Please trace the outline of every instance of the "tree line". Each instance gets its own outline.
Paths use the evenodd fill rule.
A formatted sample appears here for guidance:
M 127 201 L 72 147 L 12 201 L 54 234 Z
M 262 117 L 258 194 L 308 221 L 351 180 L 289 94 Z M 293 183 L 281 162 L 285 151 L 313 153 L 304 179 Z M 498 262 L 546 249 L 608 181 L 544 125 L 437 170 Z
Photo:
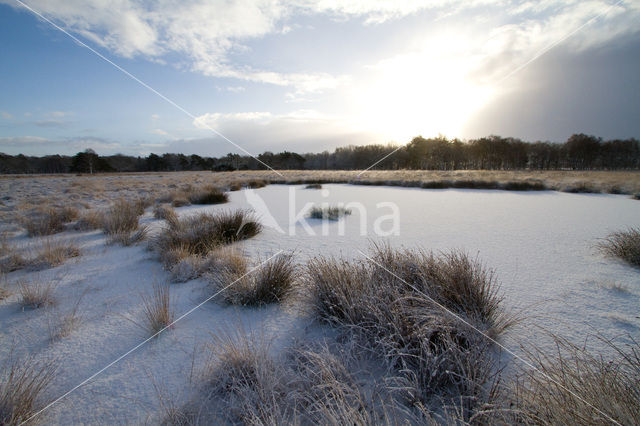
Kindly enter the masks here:
M 267 165 L 275 169 L 348 170 L 361 170 L 375 165 L 372 169 L 461 170 L 605 170 L 640 169 L 640 143 L 637 139 L 607 140 L 584 134 L 574 134 L 565 143 L 537 142 L 525 142 L 519 139 L 492 136 L 466 141 L 441 137 L 425 139 L 419 135 L 403 146 L 376 144 L 340 147 L 331 152 L 299 154 L 287 151 L 277 153 L 265 152 L 255 157 L 230 153 L 220 158 L 168 153 L 162 155 L 152 154 L 145 157 L 137 157 L 120 154 L 100 157 L 95 151 L 88 149 L 73 156 L 50 155 L 41 157 L 0 154 L 0 173 L 86 173 L 109 172 L 182 171 L 202 171 L 265 170 Z

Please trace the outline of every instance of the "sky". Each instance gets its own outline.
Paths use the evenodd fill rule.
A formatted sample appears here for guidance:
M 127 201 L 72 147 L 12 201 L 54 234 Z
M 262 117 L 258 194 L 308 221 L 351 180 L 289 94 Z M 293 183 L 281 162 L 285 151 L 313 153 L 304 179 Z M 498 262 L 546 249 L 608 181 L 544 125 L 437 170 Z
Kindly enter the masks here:
M 603 1 L 413 0 L 382 1 L 378 0 L 157 0 L 0 0 L 0 152 L 25 155 L 72 154 L 90 148 L 103 155 L 118 153 L 137 155 L 169 152 L 222 157 L 228 153 L 255 154 L 267 151 L 320 152 L 351 144 L 385 143 L 404 144 L 417 135 L 469 139 L 496 134 L 531 141 L 564 141 L 574 133 L 588 133 L 607 139 L 640 137 L 640 0 Z

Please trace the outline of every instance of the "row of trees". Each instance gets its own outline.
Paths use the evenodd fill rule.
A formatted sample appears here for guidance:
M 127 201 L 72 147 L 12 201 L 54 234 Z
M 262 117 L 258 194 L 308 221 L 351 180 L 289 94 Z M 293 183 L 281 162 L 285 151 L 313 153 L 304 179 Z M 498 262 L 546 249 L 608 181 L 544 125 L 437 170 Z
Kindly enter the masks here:
M 452 140 L 442 137 L 427 139 L 419 136 L 404 146 L 378 145 L 349 146 L 338 148 L 333 152 L 299 154 L 286 151 L 279 153 L 266 152 L 254 158 L 231 153 L 219 158 L 179 154 L 150 155 L 146 157 L 136 157 L 123 155 L 101 156 L 89 149 L 72 157 L 56 155 L 40 157 L 12 156 L 0 153 L 0 173 L 69 173 L 168 171 L 209 170 L 218 171 L 267 169 L 265 164 L 275 169 L 324 169 L 355 170 L 368 168 L 375 164 L 374 169 L 415 169 L 448 170 L 473 169 L 504 170 L 530 169 L 539 170 L 570 169 L 574 170 L 613 169 L 640 169 L 640 141 L 633 139 L 604 141 L 600 138 L 583 134 L 574 134 L 564 143 L 535 142 L 529 143 L 518 139 L 493 136 L 463 142 L 457 139 Z

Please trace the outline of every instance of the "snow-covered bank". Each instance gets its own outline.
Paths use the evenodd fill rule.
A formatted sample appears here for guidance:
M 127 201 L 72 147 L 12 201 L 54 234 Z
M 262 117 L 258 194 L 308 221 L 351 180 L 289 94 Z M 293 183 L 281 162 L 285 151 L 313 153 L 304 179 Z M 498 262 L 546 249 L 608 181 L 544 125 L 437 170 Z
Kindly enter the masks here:
M 324 190 L 308 190 L 301 186 L 272 185 L 265 188 L 231 192 L 229 204 L 177 208 L 181 216 L 199 212 L 243 208 L 255 210 L 266 229 L 259 235 L 238 245 L 255 259 L 264 259 L 280 250 L 294 253 L 299 263 L 316 256 L 362 257 L 372 242 L 387 241 L 392 245 L 431 250 L 464 249 L 497 271 L 508 310 L 526 309 L 527 320 L 508 334 L 506 344 L 515 350 L 522 341 L 540 346 L 545 340 L 539 331 L 543 329 L 579 341 L 594 331 L 611 338 L 625 333 L 640 339 L 640 274 L 637 269 L 604 257 L 595 248 L 598 239 L 620 228 L 640 225 L 640 203 L 624 196 L 461 190 L 431 190 L 340 185 L 324 185 Z M 56 235 L 56 239 L 74 238 L 84 254 L 56 268 L 37 272 L 16 271 L 7 275 L 10 283 L 22 279 L 55 282 L 56 306 L 22 312 L 15 293 L 0 303 L 1 358 L 31 354 L 41 359 L 54 358 L 59 362 L 59 373 L 49 393 L 54 398 L 70 389 L 149 336 L 136 322 L 141 320 L 141 294 L 150 292 L 154 282 L 168 281 L 168 274 L 143 244 L 135 247 L 107 246 L 101 232 L 76 233 L 71 231 Z M 137 350 L 55 405 L 46 414 L 46 423 L 137 423 L 156 420 L 160 414 L 158 393 L 166 393 L 179 401 L 188 398 L 189 384 L 205 354 L 202 346 L 210 340 L 210 334 L 242 325 L 248 331 L 254 330 L 281 348 L 293 338 L 316 332 L 308 321 L 277 306 L 256 309 L 228 307 L 212 302 L 201 307 L 161 336 Z M 177 317 L 209 296 L 203 279 L 171 285 Z M 351 203 L 352 214 L 334 222 L 304 219 L 304 206 L 322 203 Z M 78 303 L 80 322 L 68 336 L 51 342 L 49 328 Z M 161 224 L 147 212 L 143 219 L 154 233 Z M 32 244 L 38 240 L 19 235 L 11 239 L 13 244 Z M 612 288 L 613 283 L 622 286 L 622 291 Z M 394 228 L 395 213 L 399 224 Z

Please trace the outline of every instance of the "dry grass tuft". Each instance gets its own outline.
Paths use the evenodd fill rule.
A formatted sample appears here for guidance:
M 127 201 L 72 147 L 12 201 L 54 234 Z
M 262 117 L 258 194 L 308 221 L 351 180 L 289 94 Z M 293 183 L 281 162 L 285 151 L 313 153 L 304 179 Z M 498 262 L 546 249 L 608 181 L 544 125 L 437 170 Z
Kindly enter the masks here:
M 37 249 L 36 256 L 26 262 L 30 269 L 37 270 L 47 269 L 58 266 L 65 262 L 67 259 L 78 257 L 81 255 L 81 251 L 74 241 L 66 240 L 67 241 L 47 239 L 42 241 L 42 245 Z
M 0 272 L 5 273 L 12 272 L 23 268 L 28 265 L 28 261 L 21 253 L 14 252 L 0 258 Z
M 390 363 L 390 367 L 400 372 L 400 387 L 413 390 L 408 393 L 415 403 L 425 403 L 435 396 L 441 397 L 451 394 L 465 397 L 467 402 L 462 414 L 465 418 L 482 404 L 492 401 L 495 397 L 489 390 L 495 378 L 495 362 L 491 354 L 492 344 L 466 323 L 495 338 L 514 322 L 514 318 L 503 311 L 494 275 L 462 252 L 453 252 L 439 256 L 419 251 L 396 251 L 387 246 L 374 247 L 372 262 L 363 260 L 351 262 L 327 258 L 317 258 L 309 263 L 306 284 L 312 309 L 320 319 L 351 333 Z M 459 317 L 446 313 L 439 305 L 444 306 Z
M 189 194 L 189 201 L 193 204 L 219 204 L 228 202 L 228 195 L 217 188 L 212 186 L 207 186 L 201 189 L 195 190 Z
M 177 254 L 205 256 L 221 245 L 229 244 L 233 242 L 250 238 L 260 232 L 261 226 L 252 213 L 242 210 L 220 212 L 213 214 L 202 213 L 197 215 L 186 217 L 170 223 L 168 228 L 154 238 L 151 244 L 152 248 L 159 252 L 166 265 L 168 258 L 172 258 Z
M 104 215 L 102 212 L 94 210 L 88 210 L 90 211 L 83 212 L 73 228 L 79 231 L 87 231 L 94 230 L 102 228 L 103 224 L 105 220 Z
M 53 362 L 36 362 L 30 359 L 25 359 L 3 363 L 0 373 L 0 425 L 17 425 L 22 424 L 38 411 L 42 396 L 46 391 L 55 377 L 56 371 Z
M 35 281 L 29 283 L 25 281 L 19 281 L 18 283 L 19 293 L 21 298 L 20 301 L 23 309 L 28 308 L 36 309 L 42 307 L 54 305 L 56 301 L 54 294 L 55 287 L 53 283 L 48 281 L 47 282 Z
M 0 301 L 1 301 L 9 297 L 11 294 L 10 290 L 7 288 L 7 284 L 6 279 L 2 273 L 1 271 L 0 274 Z
M 167 327 L 173 322 L 174 318 L 173 300 L 171 299 L 170 288 L 168 285 L 154 284 L 151 295 L 142 295 L 144 322 L 145 327 L 151 335 L 155 335 L 159 332 Z
M 629 230 L 612 233 L 600 243 L 598 244 L 598 248 L 606 255 L 620 258 L 632 265 L 636 266 L 640 266 L 640 228 L 629 228 Z
M 313 206 L 309 212 L 309 217 L 313 219 L 332 220 L 337 220 L 344 216 L 351 214 L 351 210 L 345 208 L 341 206 Z
M 174 209 L 167 205 L 157 205 L 154 209 L 153 214 L 154 212 L 154 218 L 161 220 L 166 220 L 170 223 L 173 222 L 177 222 L 177 215 Z
M 81 323 L 81 317 L 79 314 L 79 306 L 86 292 L 83 292 L 78 299 L 70 311 L 61 315 L 48 323 L 50 341 L 53 342 L 64 338 L 70 335 L 75 328 Z
M 257 306 L 280 302 L 292 292 L 296 278 L 296 266 L 291 254 L 283 254 L 275 257 L 262 265 L 257 271 L 247 274 L 246 265 L 235 263 L 230 267 L 224 268 L 217 274 L 212 276 L 212 281 L 217 289 L 223 288 L 233 283 L 230 287 L 223 291 L 222 296 L 229 304 L 248 306 Z
M 73 221 L 77 219 L 79 215 L 78 210 L 72 207 L 65 207 L 63 208 L 49 208 L 39 212 L 23 220 L 23 225 L 27 231 L 29 237 L 48 235 L 50 235 L 61 232 L 65 230 L 65 223 Z
M 203 275 L 209 276 L 210 281 L 214 281 L 218 282 L 222 276 L 241 276 L 243 272 L 247 270 L 247 260 L 243 255 L 235 250 L 224 247 L 220 247 L 211 251 L 203 256 L 190 254 L 187 250 L 179 249 L 172 250 L 163 255 L 163 260 L 166 268 L 170 270 L 172 282 L 185 282 L 199 277 Z
M 108 235 L 113 235 L 133 232 L 137 230 L 139 224 L 138 219 L 141 214 L 140 211 L 140 207 L 138 203 L 120 199 L 113 204 L 106 213 L 104 218 L 103 227 L 104 232 Z
M 242 183 L 238 182 L 234 182 L 230 184 L 229 183 L 228 189 L 230 192 L 237 191 L 241 190 L 243 188 Z
M 176 197 L 172 199 L 171 204 L 173 207 L 181 207 L 186 206 L 191 204 L 189 200 L 186 197 L 182 196 L 176 196 Z
M 143 226 L 138 228 L 135 232 L 123 232 L 109 235 L 107 240 L 107 244 L 114 244 L 118 243 L 124 246 L 130 246 L 138 243 L 143 241 L 147 238 L 148 232 L 148 226 Z
M 615 359 L 609 360 L 594 354 L 563 339 L 554 336 L 558 353 L 549 356 L 536 349 L 528 354 L 536 370 L 527 371 L 516 386 L 517 403 L 522 413 L 523 421 L 530 424 L 606 425 L 615 423 L 625 425 L 640 424 L 640 347 L 636 341 L 629 345 L 626 349 L 609 341 L 603 340 L 606 345 L 614 350 L 617 355 Z
M 200 424 L 204 423 L 237 424 L 345 424 L 355 425 L 376 424 L 419 424 L 425 420 L 395 399 L 390 388 L 354 372 L 363 372 L 359 360 L 353 358 L 349 349 L 340 345 L 333 351 L 326 345 L 293 347 L 277 358 L 271 357 L 269 345 L 245 335 L 215 337 L 211 347 L 212 361 L 203 375 L 205 382 L 198 397 L 178 410 L 170 410 L 163 424 Z
M 599 193 L 601 192 L 600 188 L 596 187 L 596 186 L 589 182 L 583 181 L 575 182 L 567 185 L 561 188 L 561 192 L 574 193 Z
M 252 179 L 254 180 L 250 180 L 246 183 L 246 187 L 251 189 L 255 189 L 265 187 L 267 184 L 268 183 L 264 180 Z

